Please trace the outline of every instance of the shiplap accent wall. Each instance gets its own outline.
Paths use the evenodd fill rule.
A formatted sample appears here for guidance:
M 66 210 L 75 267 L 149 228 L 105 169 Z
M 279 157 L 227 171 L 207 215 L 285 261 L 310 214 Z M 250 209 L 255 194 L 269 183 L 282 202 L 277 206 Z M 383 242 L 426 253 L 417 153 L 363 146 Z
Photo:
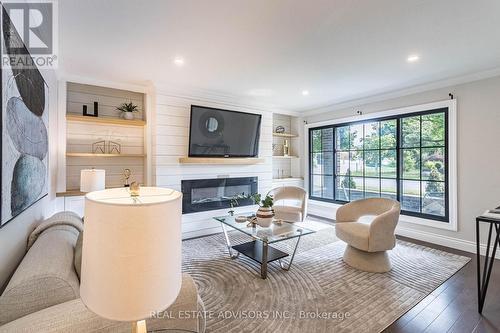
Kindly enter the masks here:
M 98 102 L 98 111 L 99 117 L 116 117 L 120 118 L 122 116 L 120 111 L 115 109 L 122 104 L 131 102 L 138 106 L 139 112 L 134 114 L 136 119 L 144 119 L 144 95 L 141 93 L 111 88 L 76 83 L 68 82 L 67 85 L 67 99 L 66 112 L 72 114 L 82 115 L 83 105 L 87 105 L 88 112 L 93 113 L 94 102 Z
M 259 180 L 258 185 L 260 193 L 265 194 L 271 189 L 272 183 L 272 112 L 255 108 L 203 100 L 172 96 L 165 94 L 157 93 L 156 100 L 156 109 L 152 141 L 153 147 L 153 176 L 157 186 L 172 188 L 181 191 L 181 180 L 192 179 L 207 179 L 223 177 L 246 177 L 257 176 Z M 262 114 L 261 132 L 259 146 L 259 157 L 265 158 L 265 163 L 254 165 L 185 165 L 179 163 L 179 157 L 187 156 L 188 152 L 190 110 L 191 104 L 200 105 L 224 109 Z M 221 231 L 220 224 L 214 222 L 213 217 L 227 214 L 228 209 L 182 215 L 183 217 L 183 239 Z M 252 211 L 257 208 L 248 206 L 236 209 L 236 211 L 244 212 Z
M 121 154 L 144 154 L 144 129 L 140 127 L 103 124 L 73 122 L 68 122 L 66 128 L 67 132 L 66 136 L 67 142 L 66 152 L 92 153 L 92 143 L 100 140 L 113 141 L 121 144 Z M 140 157 L 67 157 L 66 164 L 66 183 L 67 189 L 78 189 L 80 185 L 80 170 L 92 167 L 106 169 L 106 187 L 118 187 L 123 185 L 124 180 L 122 176 L 124 168 L 128 168 L 133 172 L 130 181 L 137 181 L 144 185 L 144 158 Z

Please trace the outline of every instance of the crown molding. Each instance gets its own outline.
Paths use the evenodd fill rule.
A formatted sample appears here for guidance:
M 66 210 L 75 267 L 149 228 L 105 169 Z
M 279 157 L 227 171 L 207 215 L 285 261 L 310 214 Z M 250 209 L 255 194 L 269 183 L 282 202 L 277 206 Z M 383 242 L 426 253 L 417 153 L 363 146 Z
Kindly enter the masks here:
M 145 81 L 144 84 L 136 84 L 119 82 L 92 78 L 77 75 L 73 75 L 59 72 L 57 76 L 59 81 L 64 82 L 69 82 L 99 86 L 111 88 L 151 94 L 152 93 L 174 97 L 203 101 L 207 101 L 232 106 L 242 106 L 261 111 L 266 111 L 298 117 L 300 117 L 301 113 L 280 108 L 273 104 L 263 103 L 252 97 L 234 95 L 206 89 L 176 85 L 156 84 L 152 81 Z
M 61 73 L 59 76 L 59 81 L 91 85 L 104 87 L 122 90 L 126 90 L 141 93 L 146 93 L 150 91 L 152 86 L 153 86 L 152 82 L 146 80 L 144 84 L 138 84 L 119 82 L 92 78 L 76 75 Z
M 215 103 L 218 103 L 230 106 L 243 106 L 257 110 L 264 111 L 269 111 L 275 113 L 288 115 L 298 117 L 302 115 L 300 112 L 292 111 L 280 108 L 279 106 L 269 103 L 264 103 L 253 97 L 225 93 L 218 91 L 193 87 L 165 84 L 164 83 L 155 85 L 157 94 L 180 98 L 192 99 L 202 101 L 207 101 Z
M 302 117 L 311 116 L 320 114 L 344 109 L 383 101 L 411 95 L 433 90 L 445 88 L 482 80 L 498 76 L 500 76 L 500 67 L 496 68 L 474 73 L 452 78 L 446 79 L 402 89 L 395 90 L 388 92 L 350 99 L 336 103 L 300 112 Z

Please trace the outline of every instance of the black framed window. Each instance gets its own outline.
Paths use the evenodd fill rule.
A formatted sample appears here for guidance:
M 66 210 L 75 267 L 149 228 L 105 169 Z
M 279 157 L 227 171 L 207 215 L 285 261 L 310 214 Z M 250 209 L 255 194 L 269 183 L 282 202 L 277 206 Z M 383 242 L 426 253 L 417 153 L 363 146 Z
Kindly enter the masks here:
M 447 222 L 449 218 L 448 199 L 448 132 L 448 108 L 443 108 L 415 113 L 341 124 L 337 124 L 309 129 L 310 147 L 309 162 L 309 195 L 310 199 L 342 203 L 369 197 L 384 197 L 401 201 L 402 213 Z

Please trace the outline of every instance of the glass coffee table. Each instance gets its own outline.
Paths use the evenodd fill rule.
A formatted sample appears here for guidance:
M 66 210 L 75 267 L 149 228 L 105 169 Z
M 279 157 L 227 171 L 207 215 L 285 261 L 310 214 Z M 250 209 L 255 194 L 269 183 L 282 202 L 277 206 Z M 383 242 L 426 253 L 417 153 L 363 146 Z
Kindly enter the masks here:
M 261 270 L 260 274 L 262 279 L 267 279 L 267 269 L 268 263 L 278 260 L 281 268 L 287 271 L 290 269 L 301 237 L 310 234 L 315 233 L 315 231 L 300 227 L 288 222 L 283 222 L 280 224 L 273 222 L 269 228 L 264 228 L 257 225 L 248 226 L 250 222 L 236 222 L 235 216 L 222 216 L 213 218 L 221 224 L 225 238 L 228 251 L 231 258 L 236 259 L 240 253 L 252 259 L 261 265 Z M 255 240 L 238 245 L 232 246 L 227 231 L 227 226 L 245 234 L 253 238 Z M 297 239 L 294 249 L 288 264 L 282 262 L 283 258 L 290 256 L 289 254 L 269 245 L 287 240 L 293 239 Z M 252 213 L 244 213 L 237 215 L 252 217 Z M 237 253 L 232 253 L 234 249 Z

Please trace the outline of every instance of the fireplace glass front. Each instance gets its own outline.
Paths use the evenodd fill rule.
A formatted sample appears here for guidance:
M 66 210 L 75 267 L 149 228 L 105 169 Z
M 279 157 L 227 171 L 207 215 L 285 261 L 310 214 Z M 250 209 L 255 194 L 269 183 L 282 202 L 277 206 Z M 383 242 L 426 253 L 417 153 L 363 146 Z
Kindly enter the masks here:
M 242 206 L 253 205 L 253 201 L 249 196 L 258 193 L 258 182 L 257 177 L 245 177 L 241 178 L 221 178 L 211 179 L 189 180 L 183 180 L 181 184 L 183 196 L 183 213 L 189 213 L 228 208 L 231 207 L 231 200 L 238 206 Z

